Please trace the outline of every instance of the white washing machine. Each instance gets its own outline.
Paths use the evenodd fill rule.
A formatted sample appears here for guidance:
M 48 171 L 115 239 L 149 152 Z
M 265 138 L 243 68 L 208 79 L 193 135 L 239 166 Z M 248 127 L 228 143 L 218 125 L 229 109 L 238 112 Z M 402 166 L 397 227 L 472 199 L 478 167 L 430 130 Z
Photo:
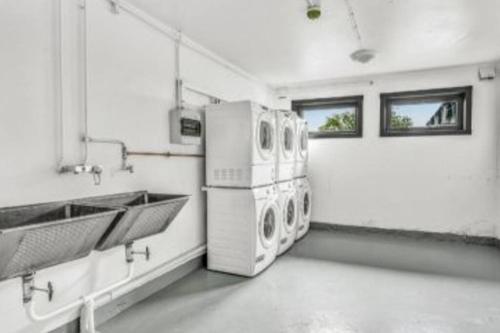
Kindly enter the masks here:
M 309 230 L 311 213 L 312 201 L 312 193 L 310 187 L 309 181 L 305 178 L 298 178 L 294 180 L 297 193 L 298 208 L 298 212 L 297 231 L 296 239 L 302 238 L 307 232 Z
M 296 138 L 297 136 L 296 145 L 296 150 L 295 154 L 296 158 L 294 173 L 295 178 L 299 177 L 303 177 L 307 176 L 308 149 L 308 129 L 307 122 L 303 119 L 297 116 L 296 125 Z
M 276 111 L 278 140 L 277 159 L 277 181 L 279 182 L 291 180 L 294 178 L 296 154 L 296 137 L 297 133 L 296 126 L 296 119 L 297 117 L 295 112 L 282 110 Z
M 208 106 L 205 113 L 206 121 L 206 181 L 208 186 L 223 187 L 238 187 L 249 188 L 273 184 L 276 180 L 276 118 L 275 111 L 270 110 L 256 103 L 248 101 L 234 102 Z
M 254 276 L 266 268 L 275 260 L 278 248 L 279 230 L 279 223 L 281 219 L 281 213 L 279 207 L 277 189 L 275 185 L 250 189 L 207 188 L 208 205 L 207 210 L 208 218 L 207 235 L 208 269 L 218 271 L 246 276 Z
M 294 180 L 278 183 L 279 199 L 279 207 L 280 205 L 282 219 L 280 225 L 280 233 L 278 249 L 278 255 L 282 254 L 290 248 L 293 244 L 295 242 L 297 229 L 298 212 L 296 190 Z

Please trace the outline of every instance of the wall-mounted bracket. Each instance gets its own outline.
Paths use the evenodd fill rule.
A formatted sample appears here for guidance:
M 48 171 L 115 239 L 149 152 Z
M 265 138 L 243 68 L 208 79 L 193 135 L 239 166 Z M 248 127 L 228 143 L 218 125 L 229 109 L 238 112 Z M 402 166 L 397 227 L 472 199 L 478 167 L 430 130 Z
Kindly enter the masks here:
M 47 294 L 49 302 L 53 300 L 54 289 L 52 283 L 49 281 L 47 285 L 47 288 L 40 288 L 35 286 L 34 281 L 34 277 L 35 273 L 31 273 L 22 277 L 23 289 L 23 301 L 24 303 L 28 303 L 32 300 L 34 292 L 39 291 L 39 292 L 43 292 Z
M 149 246 L 146 246 L 144 251 L 134 251 L 132 242 L 130 243 L 125 245 L 126 255 L 126 259 L 127 263 L 130 263 L 134 261 L 134 256 L 137 255 L 144 255 L 147 262 L 148 261 L 149 261 L 151 256 L 151 252 L 149 248 Z

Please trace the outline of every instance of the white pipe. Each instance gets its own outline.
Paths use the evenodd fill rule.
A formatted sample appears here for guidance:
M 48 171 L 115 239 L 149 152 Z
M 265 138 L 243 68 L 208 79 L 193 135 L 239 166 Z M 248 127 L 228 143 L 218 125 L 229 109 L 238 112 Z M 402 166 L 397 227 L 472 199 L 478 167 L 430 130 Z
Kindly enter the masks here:
M 181 34 L 177 31 L 156 19 L 124 0 L 121 0 L 114 3 L 118 8 L 131 15 L 174 41 L 179 40 L 181 45 L 211 60 L 225 68 L 240 76 L 263 85 L 267 86 L 267 84 L 239 67 L 227 61 L 221 57 L 197 43 L 184 36 L 180 39 Z M 109 2 L 111 0 L 105 0 Z
M 183 84 L 183 88 L 187 90 L 202 96 L 212 99 L 216 99 L 222 102 L 226 102 L 225 100 L 209 93 L 210 92 L 207 92 L 203 89 L 199 87 L 191 85 L 188 81 L 188 83 L 184 82 Z
M 110 298 L 102 297 L 96 301 L 96 306 L 98 307 L 116 298 L 128 293 L 133 290 L 138 288 L 143 285 L 158 278 L 188 262 L 205 254 L 206 252 L 206 245 L 202 245 L 182 253 L 164 264 L 165 265 L 160 266 L 155 269 L 137 277 L 130 283 L 122 287 L 109 292 L 108 294 Z
M 354 10 L 351 3 L 350 4 L 350 0 L 344 0 L 348 11 L 349 18 L 353 32 L 354 32 L 358 41 L 360 49 L 362 48 L 362 38 L 359 27 Z
M 118 288 L 131 281 L 134 273 L 134 263 L 128 263 L 128 272 L 126 278 L 115 283 L 105 288 L 98 291 L 92 293 L 73 302 L 66 305 L 54 311 L 44 314 L 40 315 L 36 313 L 35 305 L 35 301 L 31 301 L 25 306 L 27 314 L 32 321 L 43 321 L 54 318 L 59 315 L 83 305 L 85 301 L 90 299 L 94 300 L 99 297 L 107 293 L 108 293 L 114 289 Z
M 87 0 L 81 0 L 80 8 L 82 11 L 82 32 L 81 30 L 82 44 L 82 107 L 84 115 L 84 132 L 83 136 L 84 138 L 88 137 L 88 31 L 87 8 Z M 87 140 L 83 140 L 84 142 L 84 152 L 83 165 L 87 164 L 88 160 L 88 144 Z
M 170 260 L 163 265 L 132 280 L 134 273 L 134 262 L 128 263 L 128 272 L 126 278 L 103 289 L 90 294 L 47 314 L 40 315 L 36 313 L 34 300 L 24 306 L 28 316 L 32 321 L 38 322 L 48 320 L 85 304 L 92 308 L 98 307 L 147 283 L 188 262 L 193 259 L 198 257 L 206 253 L 206 245 L 202 245 L 190 250 L 189 250 Z M 89 311 L 84 312 L 88 320 L 92 319 L 92 315 L 89 316 Z M 108 294 L 109 298 L 102 297 Z M 88 327 L 93 327 L 91 323 Z
M 59 140 L 58 151 L 57 170 L 59 171 L 63 165 L 64 161 L 64 107 L 63 96 L 64 92 L 63 75 L 63 29 L 62 6 L 63 0 L 59 0 L 57 3 L 57 10 L 56 47 L 55 51 L 56 59 L 56 71 L 55 75 L 56 83 L 56 87 L 55 91 L 56 97 L 56 107 L 59 118 Z

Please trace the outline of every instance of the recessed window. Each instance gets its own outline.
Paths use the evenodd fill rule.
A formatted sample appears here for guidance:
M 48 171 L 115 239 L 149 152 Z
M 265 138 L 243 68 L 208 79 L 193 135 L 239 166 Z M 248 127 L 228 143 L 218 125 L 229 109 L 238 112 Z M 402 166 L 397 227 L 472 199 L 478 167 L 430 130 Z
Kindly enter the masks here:
M 450 135 L 471 134 L 472 87 L 463 87 L 409 92 L 385 93 L 380 95 L 381 101 L 381 136 L 401 136 L 424 135 Z
M 292 109 L 296 111 L 302 117 L 308 122 L 309 137 L 313 138 L 362 137 L 362 116 L 363 96 L 353 96 L 351 97 L 329 98 L 305 100 L 297 100 L 292 102 Z

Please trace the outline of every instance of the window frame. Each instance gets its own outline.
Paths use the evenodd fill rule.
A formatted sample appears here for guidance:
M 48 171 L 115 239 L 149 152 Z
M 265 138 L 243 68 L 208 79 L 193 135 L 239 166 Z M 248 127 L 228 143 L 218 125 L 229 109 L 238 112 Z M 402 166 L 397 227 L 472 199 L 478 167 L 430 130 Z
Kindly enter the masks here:
M 304 111 L 304 107 L 318 107 L 323 106 L 346 107 L 354 107 L 355 113 L 356 127 L 354 131 L 320 132 L 312 132 L 308 130 L 308 136 L 310 139 L 333 138 L 361 138 L 363 134 L 363 109 L 364 95 L 355 95 L 353 96 L 332 97 L 326 98 L 304 99 L 292 101 L 292 110 L 296 112 L 300 117 L 304 118 L 304 112 L 314 112 L 314 110 Z
M 472 135 L 472 96 L 473 86 L 458 87 L 433 89 L 385 93 L 380 94 L 380 137 L 423 136 L 450 135 Z M 391 118 L 390 105 L 393 103 L 407 101 L 418 103 L 430 102 L 434 101 L 441 102 L 449 101 L 452 100 L 458 100 L 457 121 L 457 126 L 449 128 L 444 127 L 440 128 L 434 128 L 418 127 L 407 129 L 390 129 Z

